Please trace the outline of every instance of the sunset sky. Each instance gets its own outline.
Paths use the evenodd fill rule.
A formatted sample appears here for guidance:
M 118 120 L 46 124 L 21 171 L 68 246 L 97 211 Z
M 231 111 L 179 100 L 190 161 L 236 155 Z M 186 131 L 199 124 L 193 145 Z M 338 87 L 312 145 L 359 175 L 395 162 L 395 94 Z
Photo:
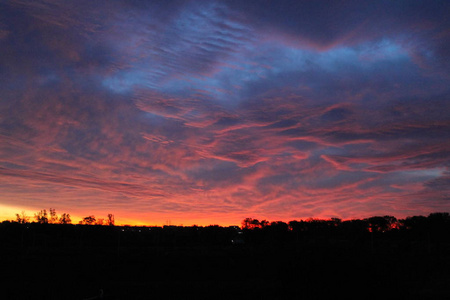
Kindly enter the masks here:
M 239 225 L 245 217 L 285 221 L 310 218 L 363 218 L 378 215 L 393 215 L 400 218 L 450 210 L 450 1 L 166 1 L 111 1 L 7 0 L 0 4 L 0 220 L 11 219 L 23 209 L 30 216 L 42 209 L 55 208 L 57 213 L 70 213 L 74 222 L 87 215 L 105 218 L 108 213 L 113 213 L 118 224 L 175 225 Z

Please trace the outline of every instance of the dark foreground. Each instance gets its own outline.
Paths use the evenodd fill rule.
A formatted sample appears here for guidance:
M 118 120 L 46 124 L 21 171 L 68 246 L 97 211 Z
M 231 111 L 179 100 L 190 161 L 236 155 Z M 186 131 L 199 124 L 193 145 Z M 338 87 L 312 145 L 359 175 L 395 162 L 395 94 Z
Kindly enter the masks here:
M 309 233 L 270 229 L 244 230 L 241 234 L 238 228 L 207 227 L 161 228 L 136 228 L 93 226 L 22 224 L 0 224 L 1 299 L 327 299 L 343 297 L 353 299 L 450 299 L 450 242 L 447 230 L 435 233 L 426 231 L 414 232 L 395 230 L 385 233 L 374 233 L 358 231 L 348 232 L 321 232 Z M 99 298 L 100 290 L 104 291 L 103 298 Z

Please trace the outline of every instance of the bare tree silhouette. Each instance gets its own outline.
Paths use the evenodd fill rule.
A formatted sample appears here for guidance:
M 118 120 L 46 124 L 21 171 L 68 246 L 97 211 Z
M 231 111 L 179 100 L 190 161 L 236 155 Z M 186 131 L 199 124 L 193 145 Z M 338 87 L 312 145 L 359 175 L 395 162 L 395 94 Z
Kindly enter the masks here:
M 63 213 L 59 219 L 59 224 L 71 224 L 71 220 L 70 215 L 71 214 Z
M 49 209 L 50 213 L 49 223 L 54 224 L 56 224 L 58 221 L 58 217 L 56 213 L 56 210 L 53 208 L 51 208 Z
M 30 217 L 26 216 L 25 211 L 23 211 L 19 214 L 16 214 L 16 221 L 19 223 L 24 224 L 29 222 L 29 218 Z
M 94 225 L 96 221 L 96 219 L 94 215 L 89 215 L 91 216 L 88 216 L 84 218 L 80 221 L 80 224 L 90 225 Z
M 35 214 L 35 218 L 37 223 L 44 224 L 48 224 L 49 222 L 47 212 L 44 208 L 43 210 L 42 210 Z
M 107 225 L 112 226 L 116 225 L 115 224 L 115 222 L 114 215 L 110 213 L 109 215 L 108 213 Z

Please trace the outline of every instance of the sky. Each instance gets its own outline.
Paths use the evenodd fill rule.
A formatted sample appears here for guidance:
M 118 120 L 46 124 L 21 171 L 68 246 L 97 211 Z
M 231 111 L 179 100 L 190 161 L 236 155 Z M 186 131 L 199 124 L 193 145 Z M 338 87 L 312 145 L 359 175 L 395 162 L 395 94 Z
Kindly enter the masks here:
M 119 224 L 165 225 L 239 225 L 245 217 L 286 221 L 310 218 L 362 218 L 380 215 L 392 215 L 400 218 L 450 210 L 450 1 L 269 1 L 265 0 L 227 1 L 114 1 L 5 0 L 0 6 L 0 219 L 13 219 L 16 212 L 25 211 L 30 215 L 42 209 L 55 208 L 57 213 L 71 213 L 73 221 L 90 214 L 100 218 L 112 213 Z

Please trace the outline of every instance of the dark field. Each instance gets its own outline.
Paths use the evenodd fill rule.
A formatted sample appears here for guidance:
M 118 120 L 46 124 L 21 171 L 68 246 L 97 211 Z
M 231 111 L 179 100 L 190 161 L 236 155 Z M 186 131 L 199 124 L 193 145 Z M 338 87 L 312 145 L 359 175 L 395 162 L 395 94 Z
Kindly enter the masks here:
M 135 227 L 4 223 L 0 227 L 1 281 L 2 299 L 95 299 L 103 290 L 103 299 L 327 299 L 343 297 L 353 299 L 450 299 L 450 232 L 446 226 L 407 229 L 399 229 L 372 233 L 357 227 L 341 228 L 290 229 L 275 226 L 243 230 L 233 227 Z

